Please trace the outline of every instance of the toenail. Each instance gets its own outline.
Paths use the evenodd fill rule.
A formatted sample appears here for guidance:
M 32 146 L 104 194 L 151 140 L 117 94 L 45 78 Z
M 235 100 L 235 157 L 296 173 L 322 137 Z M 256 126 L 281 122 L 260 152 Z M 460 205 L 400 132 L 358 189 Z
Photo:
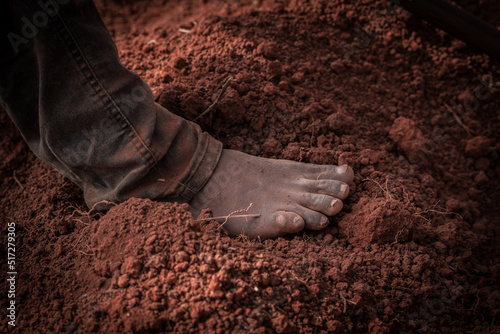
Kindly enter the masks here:
M 283 215 L 279 215 L 276 219 L 276 223 L 279 225 L 284 226 L 286 225 L 286 219 Z
M 339 167 L 338 166 L 337 172 L 340 174 L 345 174 L 347 171 L 348 167 L 347 165 L 343 165 Z
M 322 226 L 327 224 L 328 222 L 328 218 L 324 216 L 323 216 L 320 221 L 320 225 Z
M 349 189 L 348 185 L 344 184 L 342 184 L 340 188 L 340 190 L 341 194 L 345 194 L 348 190 Z
M 339 199 L 336 199 L 332 200 L 332 201 L 330 206 L 333 207 L 340 201 Z
M 297 218 L 296 216 L 293 220 L 294 225 L 297 226 L 301 224 L 301 218 L 297 216 Z

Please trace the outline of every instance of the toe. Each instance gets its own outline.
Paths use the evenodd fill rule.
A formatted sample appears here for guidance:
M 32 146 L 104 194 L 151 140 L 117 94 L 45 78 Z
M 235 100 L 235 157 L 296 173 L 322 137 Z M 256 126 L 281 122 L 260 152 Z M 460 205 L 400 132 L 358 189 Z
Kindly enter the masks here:
M 309 178 L 318 180 L 323 179 L 328 179 L 337 180 L 341 181 L 345 183 L 350 183 L 354 178 L 354 173 L 351 167 L 346 165 L 338 166 L 330 165 L 330 166 L 326 165 L 324 166 L 320 166 L 317 172 L 313 174 L 309 175 Z
M 309 192 L 313 194 L 322 194 L 332 196 L 340 199 L 344 199 L 348 196 L 349 192 L 349 185 L 341 181 L 328 179 L 316 180 L 300 179 L 298 184 Z
M 273 214 L 272 219 L 274 223 L 280 230 L 280 232 L 287 233 L 296 233 L 300 231 L 304 228 L 305 224 L 304 219 L 298 214 L 294 212 L 278 211 Z
M 297 200 L 299 204 L 309 209 L 320 212 L 326 215 L 331 216 L 338 214 L 342 210 L 343 204 L 341 200 L 337 198 L 331 196 L 319 194 L 303 193 Z
M 319 212 L 304 207 L 300 207 L 302 208 L 297 209 L 297 213 L 302 217 L 305 223 L 305 227 L 312 230 L 320 230 L 326 227 L 329 223 L 329 219 L 324 215 Z

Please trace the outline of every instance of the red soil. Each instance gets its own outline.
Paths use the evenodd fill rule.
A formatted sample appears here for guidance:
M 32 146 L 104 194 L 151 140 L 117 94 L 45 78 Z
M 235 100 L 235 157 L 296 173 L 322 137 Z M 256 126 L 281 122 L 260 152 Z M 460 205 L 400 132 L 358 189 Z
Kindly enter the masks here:
M 389 10 L 386 1 L 346 3 L 342 1 L 264 1 L 260 9 L 248 1 L 150 1 L 98 2 L 98 7 L 118 46 L 123 63 L 146 79 L 161 104 L 192 121 L 213 102 L 229 75 L 236 78 L 215 110 L 200 120 L 201 126 L 230 148 L 262 156 L 325 164 L 351 164 L 357 175 L 344 211 L 324 230 L 261 242 L 228 238 L 216 223 L 194 222 L 185 205 L 131 199 L 102 215 L 87 211 L 78 188 L 31 154 L 5 113 L 0 113 L 0 160 L 2 229 L 2 246 L 7 241 L 7 221 L 17 223 L 17 325 L 13 332 L 136 332 L 167 331 L 180 332 L 305 333 L 328 332 L 498 333 L 500 309 L 500 219 L 497 211 L 500 198 L 500 115 L 500 64 L 401 10 Z M 462 0 L 457 3 L 496 26 L 500 25 L 500 5 L 493 0 L 477 2 Z M 6 280 L 0 283 L 2 310 L 8 306 Z M 0 322 L 0 332 L 10 331 L 5 317 Z M 1 247 L 0 258 L 7 259 L 6 246 Z M 14 181 L 14 172 L 23 189 Z

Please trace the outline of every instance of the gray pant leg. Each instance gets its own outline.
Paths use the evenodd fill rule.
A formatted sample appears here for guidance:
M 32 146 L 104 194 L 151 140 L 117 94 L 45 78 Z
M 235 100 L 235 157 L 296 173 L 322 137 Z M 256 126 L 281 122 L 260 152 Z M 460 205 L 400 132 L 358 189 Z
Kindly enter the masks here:
M 121 202 L 130 197 L 137 197 L 188 202 L 204 185 L 213 172 L 220 156 L 222 145 L 194 124 L 171 113 L 156 103 L 147 84 L 120 63 L 116 48 L 91 0 L 43 0 L 38 2 L 23 0 L 0 4 L 0 14 L 3 23 L 0 38 L 0 102 L 11 117 L 34 153 L 80 186 L 89 207 L 100 201 Z

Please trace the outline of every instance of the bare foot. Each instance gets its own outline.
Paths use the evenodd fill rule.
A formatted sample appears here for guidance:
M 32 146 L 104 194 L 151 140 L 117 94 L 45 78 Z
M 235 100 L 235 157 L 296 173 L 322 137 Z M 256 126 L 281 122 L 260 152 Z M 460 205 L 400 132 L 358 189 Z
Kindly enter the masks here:
M 212 176 L 204 187 L 191 202 L 191 211 L 196 217 L 202 209 L 209 208 L 213 211 L 214 217 L 230 216 L 223 225 L 232 237 L 242 233 L 252 238 L 270 238 L 298 232 L 305 228 L 316 230 L 324 229 L 329 223 L 327 216 L 333 216 L 340 212 L 343 206 L 342 200 L 346 198 L 349 192 L 349 184 L 353 179 L 353 170 L 347 166 L 333 166 L 308 164 L 285 160 L 266 159 L 231 150 L 223 150 L 220 160 Z M 224 218 L 218 220 L 224 223 Z

